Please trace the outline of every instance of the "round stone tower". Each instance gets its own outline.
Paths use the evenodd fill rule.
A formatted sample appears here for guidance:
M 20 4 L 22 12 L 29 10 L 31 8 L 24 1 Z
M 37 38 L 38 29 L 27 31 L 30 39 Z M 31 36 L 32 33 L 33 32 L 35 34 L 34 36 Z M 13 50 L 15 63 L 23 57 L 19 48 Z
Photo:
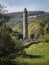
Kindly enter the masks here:
M 24 8 L 23 17 L 23 40 L 27 40 L 28 38 L 28 21 L 27 14 L 27 10 L 28 9 Z

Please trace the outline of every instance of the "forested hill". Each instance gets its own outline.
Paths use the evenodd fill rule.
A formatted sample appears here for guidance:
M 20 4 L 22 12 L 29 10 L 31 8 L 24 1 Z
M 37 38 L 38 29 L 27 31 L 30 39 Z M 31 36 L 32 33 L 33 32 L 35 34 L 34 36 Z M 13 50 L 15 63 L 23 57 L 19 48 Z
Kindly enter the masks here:
M 10 13 L 6 14 L 13 18 L 19 18 L 17 17 L 22 18 L 23 16 L 23 12 L 12 12 L 14 13 Z M 46 13 L 43 11 L 28 11 L 28 16 L 31 16 L 44 14 Z

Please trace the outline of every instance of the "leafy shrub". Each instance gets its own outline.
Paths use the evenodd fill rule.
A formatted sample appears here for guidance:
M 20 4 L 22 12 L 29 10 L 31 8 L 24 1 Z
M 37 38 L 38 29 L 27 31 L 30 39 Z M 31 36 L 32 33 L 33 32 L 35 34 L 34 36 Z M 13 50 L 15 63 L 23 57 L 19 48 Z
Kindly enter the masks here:
M 14 42 L 14 40 L 11 37 L 9 32 L 9 29 L 8 28 L 6 28 L 6 26 L 0 28 L 0 59 L 2 63 L 4 62 L 5 63 L 5 65 L 7 64 L 5 62 L 7 62 L 8 63 L 9 60 L 12 60 L 15 59 L 18 55 L 22 54 L 24 51 L 23 51 L 24 47 L 23 47 L 23 41 L 22 40 L 18 40 L 16 39 L 16 41 Z M 6 61 L 4 62 L 4 61 Z M 1 63 L 0 64 L 1 65 Z
M 32 40 L 34 38 L 34 34 L 31 34 L 30 37 Z
M 39 38 L 41 42 L 49 42 L 49 34 L 44 34 L 46 35 L 40 35 L 40 38 Z

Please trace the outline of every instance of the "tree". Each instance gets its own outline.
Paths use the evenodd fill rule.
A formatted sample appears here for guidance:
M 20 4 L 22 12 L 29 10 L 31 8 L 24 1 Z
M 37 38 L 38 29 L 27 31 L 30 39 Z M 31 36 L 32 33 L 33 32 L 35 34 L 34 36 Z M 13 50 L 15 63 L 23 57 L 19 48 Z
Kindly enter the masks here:
M 7 10 L 5 8 L 7 7 L 0 4 L 0 14 L 3 14 L 7 12 Z
M 23 42 L 16 39 L 16 40 L 15 42 L 11 36 L 10 35 L 9 30 L 5 25 L 4 27 L 0 27 L 0 63 L 1 61 L 0 65 L 1 65 L 1 63 L 4 65 L 4 63 L 8 63 L 9 65 L 9 63 L 14 65 L 12 60 L 15 59 L 15 58 L 23 53 L 24 45 L 23 47 Z
M 0 25 L 1 27 L 4 23 L 8 22 L 11 17 L 5 14 L 6 12 L 7 14 L 7 10 L 5 8 L 7 7 L 5 7 L 0 4 Z

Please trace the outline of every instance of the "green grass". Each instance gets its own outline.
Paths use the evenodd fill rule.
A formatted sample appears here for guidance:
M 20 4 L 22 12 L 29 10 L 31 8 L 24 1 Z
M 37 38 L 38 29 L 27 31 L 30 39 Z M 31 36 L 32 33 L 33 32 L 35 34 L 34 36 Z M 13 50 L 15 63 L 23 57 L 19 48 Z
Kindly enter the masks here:
M 23 63 L 29 63 L 28 64 L 29 65 L 41 65 L 39 64 L 43 65 L 41 64 L 45 65 L 49 65 L 48 63 L 49 61 L 49 43 L 41 43 L 37 44 L 32 44 L 29 48 L 25 48 L 25 50 L 28 55 L 32 55 L 33 57 L 32 58 L 28 57 L 22 58 L 24 57 L 19 57 L 15 60 L 18 60 L 20 64 L 21 65 L 22 64 L 23 65 Z M 26 64 L 26 65 L 27 65 L 27 64 Z

